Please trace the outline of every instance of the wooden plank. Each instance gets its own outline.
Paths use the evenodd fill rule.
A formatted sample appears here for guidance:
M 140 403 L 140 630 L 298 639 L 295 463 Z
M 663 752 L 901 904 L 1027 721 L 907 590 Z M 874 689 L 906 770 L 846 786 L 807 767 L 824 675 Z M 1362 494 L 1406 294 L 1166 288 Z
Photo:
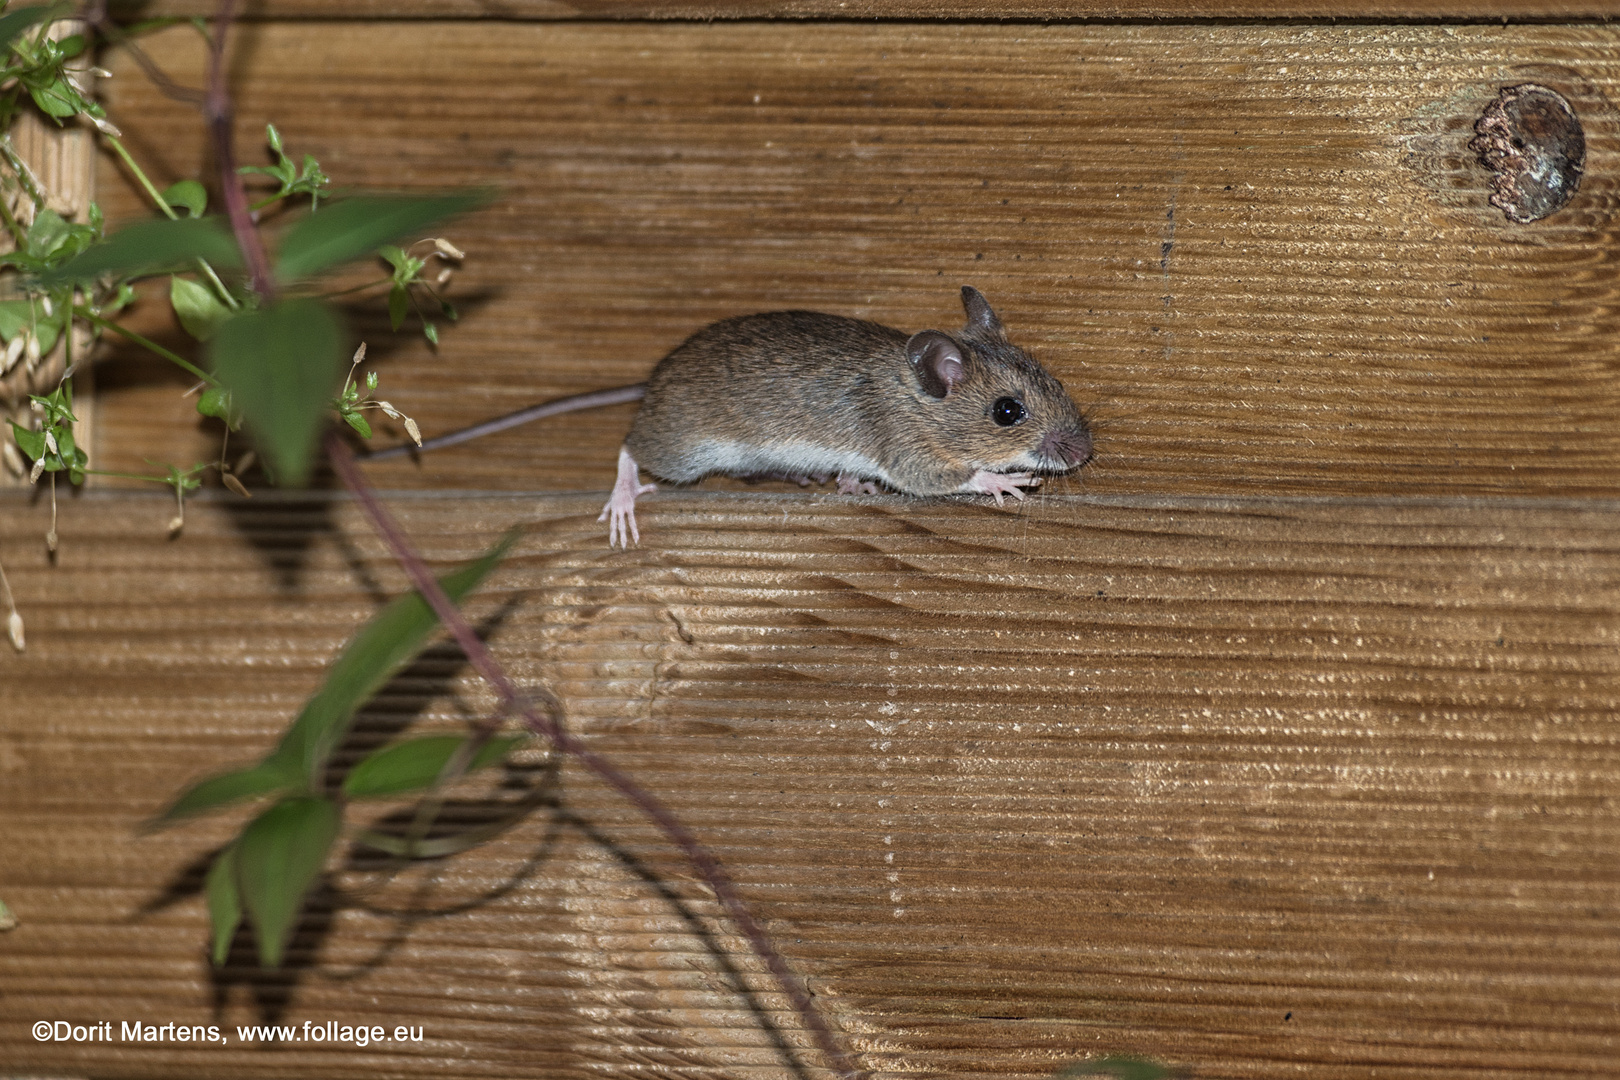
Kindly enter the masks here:
M 419 189 L 486 183 L 501 191 L 499 204 L 446 230 L 472 254 L 452 289 L 467 313 L 434 356 L 419 339 L 390 337 L 375 301 L 356 320 L 383 369 L 385 395 L 433 434 L 563 393 L 635 381 L 685 336 L 717 317 L 801 306 L 916 328 L 958 325 L 957 286 L 979 285 L 1020 340 L 1059 374 L 1096 419 L 1099 460 L 1067 489 L 1089 493 L 1615 495 L 1620 474 L 1614 280 L 1607 263 L 1616 246 L 1617 30 L 1606 26 L 865 25 L 348 22 L 256 25 L 241 39 L 240 132 L 247 160 L 273 118 L 296 153 L 314 152 L 341 186 Z M 1502 86 L 1532 78 L 1562 89 L 1586 122 L 1588 160 L 1582 189 L 1568 209 L 1535 225 L 1513 225 L 1488 203 L 1489 175 L 1465 146 L 1474 120 Z M 378 473 L 384 485 L 522 490 L 608 487 L 628 409 L 570 417 Z M 138 471 L 145 457 L 191 463 L 217 454 L 217 438 L 194 427 L 184 379 L 128 363 L 108 367 L 103 466 Z M 196 115 L 160 97 L 128 61 L 114 54 L 108 105 L 161 182 L 197 173 L 203 152 Z M 185 84 L 201 81 L 200 40 L 183 26 L 148 39 L 151 54 Z M 116 216 L 149 213 L 113 176 L 101 185 Z
M 1335 4 L 1320 0 L 1199 0 L 1178 4 L 1155 0 L 1088 0 L 1084 2 L 1044 0 L 506 0 L 495 6 L 484 0 L 350 0 L 341 7 L 340 18 L 553 20 L 574 19 L 889 19 L 932 20 L 1197 19 L 1202 18 L 1265 19 L 1287 18 L 1348 19 L 1464 19 L 1496 21 L 1505 18 L 1576 20 L 1608 20 L 1616 14 L 1615 4 L 1606 0 L 1364 0 Z M 250 17 L 265 19 L 333 19 L 335 7 L 324 0 L 259 0 Z M 213 16 L 219 5 L 213 0 L 153 0 L 140 8 L 141 15 Z
M 592 496 L 398 497 L 401 518 L 435 563 L 468 557 L 515 519 L 531 523 L 515 554 L 470 608 L 515 676 L 561 695 L 572 728 L 631 770 L 713 845 L 866 1065 L 882 1075 L 1045 1076 L 1062 1061 L 1104 1051 L 1147 1054 L 1207 1077 L 1522 1078 L 1609 1073 L 1620 1045 L 1619 751 L 1616 608 L 1620 603 L 1620 506 L 1616 502 L 1093 498 L 1045 500 L 1015 514 L 965 502 L 710 492 L 661 494 L 646 504 L 647 546 L 625 554 L 604 548 Z M 790 1075 L 775 1037 L 800 1046 L 804 1037 L 703 891 L 634 811 L 569 767 L 553 801 L 495 844 L 384 882 L 348 866 L 284 975 L 257 975 L 238 960 L 211 979 L 204 956 L 198 861 L 230 833 L 225 819 L 142 838 L 133 830 L 185 782 L 269 747 L 342 641 L 401 581 L 350 505 L 318 495 L 193 502 L 183 539 L 166 540 L 164 498 L 103 492 L 66 503 L 56 567 L 41 552 L 45 508 L 0 495 L 0 549 L 30 629 L 27 655 L 0 654 L 0 892 L 23 922 L 0 942 L 0 1060 L 22 1072 L 116 1077 Z M 355 751 L 413 728 L 452 728 L 489 703 L 448 650 L 436 648 L 362 715 Z M 221 1025 L 230 1044 L 35 1044 L 27 1026 L 38 1019 Z M 237 1043 L 235 1024 L 416 1024 L 424 1041 L 359 1048 L 295 1042 L 271 1051 Z

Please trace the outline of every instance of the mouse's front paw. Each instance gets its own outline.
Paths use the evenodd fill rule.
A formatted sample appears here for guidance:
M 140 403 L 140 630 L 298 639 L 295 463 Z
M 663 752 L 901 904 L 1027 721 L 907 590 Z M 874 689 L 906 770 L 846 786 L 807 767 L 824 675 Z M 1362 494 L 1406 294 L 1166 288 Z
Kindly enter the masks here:
M 965 490 L 992 495 L 998 506 L 1003 505 L 1003 495 L 1009 494 L 1020 500 L 1024 500 L 1025 494 L 1022 488 L 1039 486 L 1040 478 L 1030 473 L 1022 472 L 1004 474 L 978 470 L 965 486 Z

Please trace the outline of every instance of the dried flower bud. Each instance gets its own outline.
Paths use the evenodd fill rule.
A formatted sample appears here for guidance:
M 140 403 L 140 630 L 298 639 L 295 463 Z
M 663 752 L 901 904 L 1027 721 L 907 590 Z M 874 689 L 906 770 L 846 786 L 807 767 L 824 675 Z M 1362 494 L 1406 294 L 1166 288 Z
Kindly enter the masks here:
M 45 459 L 41 456 L 34 464 L 29 474 L 29 484 L 37 483 L 45 468 Z
M 183 514 L 177 514 L 167 523 L 167 529 L 170 537 L 172 538 L 178 535 L 184 527 L 184 518 Z
M 122 136 L 121 130 L 105 119 L 97 117 L 89 117 L 90 121 L 99 131 L 111 137 L 117 138 Z
M 437 276 L 434 284 L 442 286 L 453 276 L 453 268 L 445 267 Z
M 91 74 L 98 78 L 109 79 L 113 77 L 113 73 L 101 67 L 92 67 L 86 70 Z
M 380 400 L 375 403 L 377 407 L 392 419 L 400 419 L 400 414 L 389 402 Z
M 24 476 L 28 471 L 28 467 L 15 446 L 10 442 L 0 443 L 0 457 L 3 457 L 5 464 L 15 476 Z
M 353 356 L 352 365 L 357 365 L 363 361 L 366 355 L 367 345 L 365 342 L 361 342 Z
M 256 452 L 251 449 L 242 455 L 237 461 L 232 471 L 235 474 L 240 475 L 250 468 L 256 462 Z
M 408 433 L 418 447 L 421 447 L 422 441 L 417 423 L 409 417 L 405 417 L 403 423 Z
M 25 651 L 26 646 L 23 620 L 17 611 L 11 610 L 8 621 L 8 635 L 15 650 L 20 653 Z
M 449 258 L 460 260 L 465 259 L 465 253 L 450 242 L 443 238 L 435 238 L 433 242 L 437 251 L 442 255 Z
M 58 446 L 52 431 L 47 430 L 44 434 L 44 444 L 48 452 L 55 454 L 59 454 Z
M 39 340 L 34 334 L 28 333 L 26 337 L 24 352 L 30 366 L 37 363 L 41 355 Z
M 0 362 L 0 371 L 8 370 L 15 365 L 20 357 L 25 346 L 25 336 L 19 333 L 7 344 L 3 356 L 3 362 Z
M 52 301 L 48 296 L 43 296 L 40 301 L 42 310 L 47 317 L 51 317 L 54 313 L 54 309 Z
M 48 552 L 53 554 L 57 551 L 58 541 L 58 536 L 54 524 L 45 536 Z
M 238 478 L 230 473 L 222 473 L 221 478 L 224 485 L 226 487 L 234 493 L 245 498 L 251 498 L 251 493 L 241 482 Z

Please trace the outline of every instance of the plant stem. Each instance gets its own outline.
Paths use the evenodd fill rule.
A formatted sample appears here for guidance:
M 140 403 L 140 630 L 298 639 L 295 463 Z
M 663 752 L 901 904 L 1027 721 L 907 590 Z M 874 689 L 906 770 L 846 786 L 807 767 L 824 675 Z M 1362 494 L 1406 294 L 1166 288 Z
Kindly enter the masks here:
M 93 313 L 87 306 L 74 306 L 73 314 L 100 329 L 113 331 L 141 346 L 166 359 L 213 386 L 220 386 L 217 379 L 177 354 L 141 335 Z
M 156 482 L 167 484 L 170 478 L 160 476 L 128 473 L 115 471 L 84 469 L 80 471 L 86 475 L 90 475 Z
M 105 139 L 113 148 L 128 169 L 132 172 L 159 210 L 171 220 L 178 220 L 178 214 L 157 190 L 152 182 L 116 136 L 104 135 Z M 233 310 L 239 308 L 239 302 L 230 293 L 206 259 L 198 257 L 195 261 L 199 271 L 207 278 L 221 300 Z
M 226 41 L 236 8 L 235 0 L 221 0 L 211 47 L 204 112 L 213 143 L 227 215 L 248 269 L 253 288 L 267 307 L 275 300 L 276 286 L 265 247 L 252 219 L 241 177 L 236 171 L 233 136 L 233 109 L 226 81 L 224 55 Z
M 118 137 L 104 134 L 104 139 L 114 150 L 126 166 L 135 176 L 137 180 L 151 198 L 156 207 L 171 220 L 178 220 L 178 215 L 157 190 L 148 177 L 128 152 Z
M 393 278 L 384 278 L 347 288 L 320 294 L 321 298 L 329 300 L 382 285 L 392 285 Z
M 13 237 L 18 250 L 26 250 L 27 242 L 27 232 L 13 214 L 8 204 L 9 200 L 4 192 L 0 190 L 0 218 Z
M 503 708 L 521 715 L 530 729 L 545 736 L 560 752 L 572 756 L 636 805 L 686 856 L 777 981 L 834 1069 L 847 1078 L 865 1077 L 839 1043 L 804 988 L 748 909 L 717 860 L 670 810 L 618 768 L 563 728 L 555 717 L 538 714 L 501 669 L 410 544 L 407 537 L 363 477 L 350 450 L 335 432 L 329 432 L 325 440 L 328 456 L 336 472 L 371 518 L 374 527 L 477 671 L 498 693 Z
M 0 153 L 18 177 L 19 181 L 33 202 L 36 214 L 46 208 L 46 201 L 38 186 L 36 179 L 27 165 L 16 152 L 9 131 L 0 136 Z

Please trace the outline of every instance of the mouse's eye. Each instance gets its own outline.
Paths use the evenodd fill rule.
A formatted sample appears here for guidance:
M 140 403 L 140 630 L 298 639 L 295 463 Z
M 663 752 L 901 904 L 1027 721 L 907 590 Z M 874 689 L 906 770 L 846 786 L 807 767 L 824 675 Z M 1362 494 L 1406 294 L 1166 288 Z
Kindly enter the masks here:
M 1006 427 L 1015 425 L 1023 421 L 1027 415 L 1025 408 L 1020 401 L 1012 397 L 1001 397 L 994 402 L 991 409 L 991 417 L 998 426 Z

